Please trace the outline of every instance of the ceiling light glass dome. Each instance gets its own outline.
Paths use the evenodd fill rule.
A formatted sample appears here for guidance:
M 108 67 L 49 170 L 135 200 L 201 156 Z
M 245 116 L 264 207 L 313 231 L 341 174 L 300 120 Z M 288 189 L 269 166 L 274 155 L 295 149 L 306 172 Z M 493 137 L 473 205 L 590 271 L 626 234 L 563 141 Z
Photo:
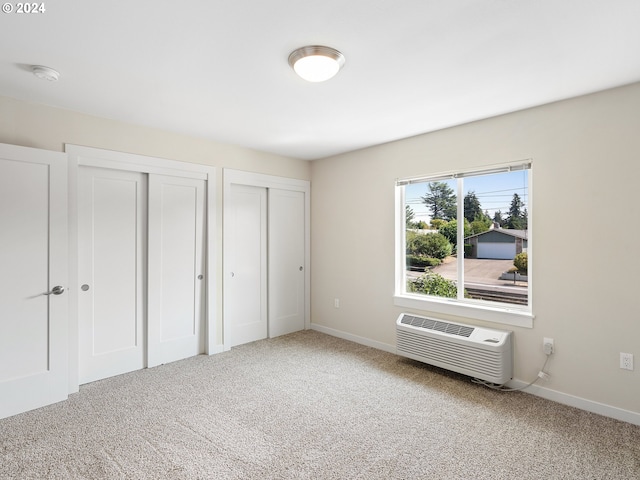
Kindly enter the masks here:
M 300 77 L 311 82 L 320 82 L 325 81 L 335 76 L 345 63 L 345 58 L 343 54 L 337 50 L 330 47 L 317 46 L 307 46 L 294 50 L 289 56 L 289 64 Z

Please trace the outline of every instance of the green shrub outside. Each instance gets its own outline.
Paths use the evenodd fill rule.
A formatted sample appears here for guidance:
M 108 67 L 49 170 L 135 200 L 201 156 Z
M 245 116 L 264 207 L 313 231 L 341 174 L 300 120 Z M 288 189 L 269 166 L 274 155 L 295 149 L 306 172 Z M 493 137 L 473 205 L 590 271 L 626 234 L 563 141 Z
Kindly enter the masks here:
M 415 279 L 409 280 L 408 279 L 407 286 L 409 292 L 426 294 L 440 297 L 453 298 L 457 298 L 457 287 L 455 282 L 446 279 L 440 275 L 432 272 L 428 272 Z
M 454 219 L 441 226 L 438 231 L 447 238 L 454 247 L 457 245 L 457 220 Z M 468 220 L 464 218 L 464 237 L 466 238 L 472 234 L 470 224 Z
M 417 269 L 419 268 L 422 269 L 439 265 L 443 262 L 439 259 L 435 258 L 416 255 L 406 255 L 406 263 L 407 267 Z
M 452 246 L 445 236 L 439 233 L 429 233 L 425 234 L 421 234 L 407 235 L 407 254 L 411 255 L 436 258 L 441 260 L 450 255 L 452 251 Z
M 432 267 L 437 266 L 442 264 L 442 260 L 437 258 L 429 257 L 425 257 L 424 260 L 425 262 L 427 267 Z
M 520 274 L 527 275 L 528 271 L 528 256 L 526 252 L 523 252 L 516 255 L 513 262 L 515 266 Z

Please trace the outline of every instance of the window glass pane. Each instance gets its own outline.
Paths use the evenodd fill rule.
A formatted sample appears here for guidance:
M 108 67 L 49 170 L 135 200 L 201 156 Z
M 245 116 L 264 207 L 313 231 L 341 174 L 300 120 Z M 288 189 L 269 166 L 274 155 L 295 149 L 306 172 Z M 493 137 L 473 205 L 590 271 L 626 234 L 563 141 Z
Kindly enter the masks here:
M 465 254 L 463 265 L 464 273 L 465 297 L 478 300 L 527 306 L 528 302 L 527 273 L 528 219 L 528 170 L 511 172 L 464 178 L 463 189 L 464 194 L 465 240 L 464 250 Z
M 406 292 L 450 298 L 457 297 L 457 229 L 457 180 L 446 180 L 418 183 L 405 186 L 406 268 Z
M 404 193 L 405 236 L 403 292 L 426 297 L 432 296 L 450 298 L 468 305 L 481 303 L 501 307 L 529 306 L 528 250 L 529 246 L 528 216 L 530 211 L 529 198 L 529 164 L 510 171 L 506 168 L 447 176 L 398 182 Z M 463 289 L 458 288 L 459 280 L 465 284 Z M 462 218 L 457 218 L 457 211 L 462 211 Z M 458 246 L 458 238 L 465 239 Z

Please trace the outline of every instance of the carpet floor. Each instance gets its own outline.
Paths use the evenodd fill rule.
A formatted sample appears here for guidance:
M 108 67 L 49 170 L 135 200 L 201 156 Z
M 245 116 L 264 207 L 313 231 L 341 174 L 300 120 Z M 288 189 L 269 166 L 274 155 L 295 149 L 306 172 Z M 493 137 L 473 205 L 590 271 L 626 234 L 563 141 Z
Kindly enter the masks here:
M 468 378 L 311 330 L 240 346 L 222 354 L 196 357 L 87 384 L 66 401 L 0 421 L 0 479 L 520 479 L 640 479 L 640 427 L 517 392 L 496 392 L 470 382 Z

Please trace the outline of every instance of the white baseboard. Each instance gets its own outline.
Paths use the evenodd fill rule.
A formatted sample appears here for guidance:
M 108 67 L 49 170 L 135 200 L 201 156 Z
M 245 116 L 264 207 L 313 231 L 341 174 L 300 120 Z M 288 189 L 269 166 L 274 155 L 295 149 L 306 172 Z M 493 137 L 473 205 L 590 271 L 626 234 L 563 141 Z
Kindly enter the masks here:
M 640 426 L 640 413 L 627 410 L 586 399 L 547 388 L 536 385 L 532 385 L 522 391 L 527 393 L 563 404 L 594 413 L 622 421 Z M 513 380 L 508 383 L 509 387 L 519 388 L 528 384 L 519 380 Z
M 347 340 L 391 353 L 396 353 L 396 346 L 379 342 L 363 337 L 351 334 L 338 330 L 312 323 L 311 322 L 310 329 L 333 336 Z
M 640 413 L 626 410 L 568 394 L 535 385 L 533 385 L 522 391 L 527 393 L 573 407 L 636 425 L 640 426 Z M 396 346 L 376 341 L 370 339 L 312 323 L 311 329 L 333 336 L 391 353 L 396 353 Z M 512 380 L 507 385 L 514 388 L 524 387 L 527 383 L 517 380 Z

